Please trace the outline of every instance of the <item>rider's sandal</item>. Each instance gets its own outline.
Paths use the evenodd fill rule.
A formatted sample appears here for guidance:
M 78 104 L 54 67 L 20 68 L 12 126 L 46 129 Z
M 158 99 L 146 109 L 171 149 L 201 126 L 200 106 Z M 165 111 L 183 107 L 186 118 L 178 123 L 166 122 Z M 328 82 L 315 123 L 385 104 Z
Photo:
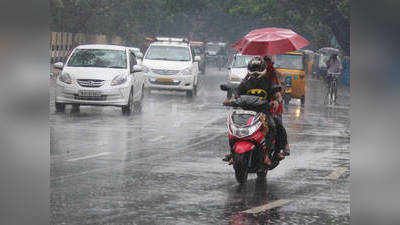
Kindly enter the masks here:
M 284 151 L 282 150 L 280 150 L 276 155 L 278 160 L 283 160 L 285 157 Z
M 232 155 L 233 154 L 226 154 L 224 158 L 223 157 L 222 161 L 229 162 L 232 160 L 233 160 Z
M 282 149 L 282 151 L 285 156 L 289 156 L 290 154 L 290 148 L 289 144 L 287 144 L 285 149 Z

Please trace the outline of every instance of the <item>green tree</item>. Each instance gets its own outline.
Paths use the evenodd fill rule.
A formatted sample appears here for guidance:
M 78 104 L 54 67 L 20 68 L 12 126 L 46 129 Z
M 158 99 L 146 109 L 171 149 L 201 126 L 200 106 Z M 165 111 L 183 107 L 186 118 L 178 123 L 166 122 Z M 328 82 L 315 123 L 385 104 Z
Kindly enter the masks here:
M 264 27 L 281 27 L 293 29 L 311 42 L 311 48 L 315 49 L 329 45 L 330 37 L 335 36 L 345 53 L 350 54 L 350 7 L 349 0 L 218 0 L 204 0 L 200 1 L 186 0 L 59 0 L 50 0 L 50 28 L 54 31 L 66 31 L 74 33 L 102 33 L 111 37 L 115 35 L 121 36 L 125 41 L 127 45 L 140 45 L 146 36 L 183 36 L 195 40 L 205 41 L 222 39 L 226 41 L 235 42 L 251 30 Z
M 350 55 L 350 5 L 348 0 L 261 0 L 240 0 L 232 1 L 226 5 L 226 10 L 235 15 L 245 14 L 255 16 L 264 22 L 265 26 L 284 27 L 292 29 L 309 39 L 313 48 L 323 47 L 329 44 L 329 36 L 334 35 L 338 41 L 346 55 Z

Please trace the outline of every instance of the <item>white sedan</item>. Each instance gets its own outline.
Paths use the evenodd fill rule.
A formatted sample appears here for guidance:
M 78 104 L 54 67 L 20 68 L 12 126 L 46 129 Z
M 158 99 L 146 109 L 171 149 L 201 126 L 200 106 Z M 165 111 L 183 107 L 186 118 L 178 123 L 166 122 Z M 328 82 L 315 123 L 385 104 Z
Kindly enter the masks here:
M 56 63 L 54 67 L 62 70 L 56 81 L 56 92 L 55 103 L 56 111 L 61 112 L 65 110 L 65 105 L 69 104 L 79 108 L 80 105 L 104 106 L 116 106 L 121 107 L 124 114 L 130 114 L 133 110 L 137 111 L 141 110 L 144 82 L 143 74 L 141 72 L 142 68 L 137 63 L 134 53 L 127 48 L 122 46 L 108 45 L 83 45 L 75 48 L 67 60 L 65 65 L 61 62 Z

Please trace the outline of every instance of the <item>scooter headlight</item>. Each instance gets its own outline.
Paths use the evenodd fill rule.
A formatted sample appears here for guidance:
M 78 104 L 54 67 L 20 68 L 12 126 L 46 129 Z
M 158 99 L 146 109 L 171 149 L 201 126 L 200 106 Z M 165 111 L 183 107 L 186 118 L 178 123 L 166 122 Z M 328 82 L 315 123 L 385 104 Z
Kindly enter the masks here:
M 239 127 L 232 124 L 230 126 L 230 130 L 233 135 L 237 137 L 242 138 L 247 137 L 252 135 L 260 128 L 262 124 L 261 121 L 256 123 L 251 126 L 243 127 Z

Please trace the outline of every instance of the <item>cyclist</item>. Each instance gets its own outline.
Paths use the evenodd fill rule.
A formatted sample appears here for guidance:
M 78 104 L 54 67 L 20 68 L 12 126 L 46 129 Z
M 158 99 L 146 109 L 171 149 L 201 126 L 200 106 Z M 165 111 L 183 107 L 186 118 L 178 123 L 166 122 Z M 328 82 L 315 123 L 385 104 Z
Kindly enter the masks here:
M 337 79 L 337 75 L 340 74 L 341 74 L 342 68 L 342 64 L 337 54 L 332 54 L 330 58 L 326 61 L 327 68 L 326 85 L 328 89 L 328 91 L 332 91 L 330 88 L 331 82 L 335 79 Z M 329 93 L 337 95 L 336 90 L 333 91 L 336 93 Z M 336 96 L 335 99 L 334 101 L 336 101 Z
M 328 59 L 326 63 L 327 67 L 327 78 L 328 84 L 332 77 L 330 77 L 334 74 L 340 74 L 342 69 L 342 64 L 337 54 L 332 54 L 330 58 Z

